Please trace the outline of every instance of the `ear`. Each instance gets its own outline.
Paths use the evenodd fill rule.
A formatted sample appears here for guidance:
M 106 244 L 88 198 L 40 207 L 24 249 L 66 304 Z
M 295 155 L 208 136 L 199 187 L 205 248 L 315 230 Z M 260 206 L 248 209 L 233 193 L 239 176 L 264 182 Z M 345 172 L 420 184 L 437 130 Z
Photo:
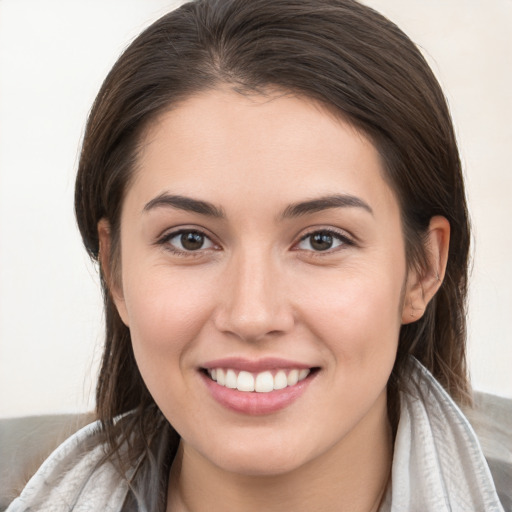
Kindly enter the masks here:
M 402 312 L 402 324 L 408 324 L 416 321 L 422 317 L 428 304 L 440 287 L 444 278 L 448 255 L 450 235 L 450 225 L 447 219 L 441 216 L 434 216 L 430 221 L 427 238 L 427 267 L 423 269 L 411 268 L 408 274 L 405 291 Z
M 122 287 L 122 282 L 118 263 L 111 261 L 111 230 L 110 223 L 103 217 L 97 224 L 99 243 L 99 253 L 98 258 L 103 276 L 108 288 L 111 297 L 123 322 L 128 326 L 128 317 Z

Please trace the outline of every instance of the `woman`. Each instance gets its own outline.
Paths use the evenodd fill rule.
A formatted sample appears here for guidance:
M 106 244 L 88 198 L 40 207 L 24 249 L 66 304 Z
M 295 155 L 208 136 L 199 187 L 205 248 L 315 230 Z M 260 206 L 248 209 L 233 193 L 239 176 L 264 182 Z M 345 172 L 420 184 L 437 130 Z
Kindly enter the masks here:
M 413 43 L 395 26 L 374 11 L 351 0 L 214 0 L 189 3 L 159 20 L 134 41 L 117 62 L 100 90 L 88 121 L 76 185 L 76 215 L 87 250 L 100 265 L 105 296 L 106 343 L 97 392 L 98 423 L 79 432 L 50 457 L 9 510 L 266 510 L 377 511 L 503 510 L 476 436 L 457 406 L 471 402 L 465 362 L 465 304 L 469 238 L 468 221 L 460 163 L 448 109 L 438 83 Z

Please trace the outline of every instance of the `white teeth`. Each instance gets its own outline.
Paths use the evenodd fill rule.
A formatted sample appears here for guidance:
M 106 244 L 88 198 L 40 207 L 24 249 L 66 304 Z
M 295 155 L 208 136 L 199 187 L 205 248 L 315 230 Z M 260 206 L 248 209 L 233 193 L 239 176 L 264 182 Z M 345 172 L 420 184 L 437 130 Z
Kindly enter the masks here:
M 255 375 L 246 371 L 240 371 L 237 376 L 236 370 L 230 369 L 215 368 L 207 370 L 212 380 L 216 380 L 219 385 L 233 389 L 237 389 L 240 391 L 266 393 L 276 390 L 284 389 L 289 386 L 293 386 L 307 377 L 310 373 L 310 369 L 305 369 L 279 370 L 274 376 L 271 371 L 267 371 L 261 372 Z
M 274 390 L 274 379 L 270 371 L 266 371 L 258 374 L 255 381 L 255 391 L 260 392 L 269 392 Z
M 287 379 L 286 373 L 282 370 L 278 371 L 274 378 L 274 389 L 278 390 L 286 388 L 288 384 Z
M 300 381 L 304 379 L 309 375 L 310 371 L 309 369 L 303 369 L 299 371 L 299 373 L 298 380 Z
M 288 386 L 292 386 L 296 384 L 297 384 L 299 376 L 299 371 L 295 369 L 289 372 L 287 379 Z
M 238 376 L 237 381 L 237 389 L 240 391 L 246 391 L 250 392 L 255 390 L 255 379 L 251 373 L 245 371 L 241 371 Z
M 225 376 L 225 386 L 229 388 L 236 389 L 237 387 L 237 376 L 234 370 L 230 369 L 228 369 Z

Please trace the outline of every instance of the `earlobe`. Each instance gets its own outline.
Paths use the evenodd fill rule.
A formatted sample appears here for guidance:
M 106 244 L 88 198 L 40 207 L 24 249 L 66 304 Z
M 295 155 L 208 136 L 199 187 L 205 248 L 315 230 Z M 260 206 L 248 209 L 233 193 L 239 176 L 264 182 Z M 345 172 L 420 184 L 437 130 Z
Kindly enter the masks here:
M 450 225 L 447 219 L 441 216 L 434 216 L 430 221 L 426 243 L 427 259 L 427 267 L 421 269 L 411 268 L 407 280 L 402 312 L 402 323 L 406 324 L 414 322 L 420 319 L 423 315 L 428 304 L 440 287 L 444 278 L 448 256 L 450 236 Z
M 118 273 L 118 269 L 113 264 L 111 260 L 111 229 L 110 224 L 107 219 L 102 218 L 98 223 L 97 227 L 99 242 L 99 250 L 98 259 L 103 277 L 107 285 L 111 297 L 115 304 L 122 321 L 128 326 L 126 307 L 122 288 L 121 277 Z

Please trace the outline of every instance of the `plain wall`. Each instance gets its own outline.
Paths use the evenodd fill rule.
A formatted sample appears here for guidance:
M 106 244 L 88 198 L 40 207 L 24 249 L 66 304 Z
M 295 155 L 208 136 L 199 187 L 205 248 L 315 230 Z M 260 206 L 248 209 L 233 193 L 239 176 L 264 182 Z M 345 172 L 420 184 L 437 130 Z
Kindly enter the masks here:
M 102 302 L 97 272 L 83 251 L 73 215 L 73 187 L 81 138 L 88 110 L 102 81 L 124 47 L 146 26 L 178 2 L 158 0 L 46 0 L 0 0 L 0 417 L 56 412 L 82 411 L 93 407 L 93 391 L 102 346 Z M 445 89 L 455 120 L 463 160 L 474 231 L 474 265 L 470 295 L 469 348 L 471 372 L 475 388 L 512 398 L 512 274 L 510 262 L 512 251 L 510 146 L 512 142 L 512 0 L 429 0 L 370 0 L 365 2 L 390 17 L 419 44 Z

